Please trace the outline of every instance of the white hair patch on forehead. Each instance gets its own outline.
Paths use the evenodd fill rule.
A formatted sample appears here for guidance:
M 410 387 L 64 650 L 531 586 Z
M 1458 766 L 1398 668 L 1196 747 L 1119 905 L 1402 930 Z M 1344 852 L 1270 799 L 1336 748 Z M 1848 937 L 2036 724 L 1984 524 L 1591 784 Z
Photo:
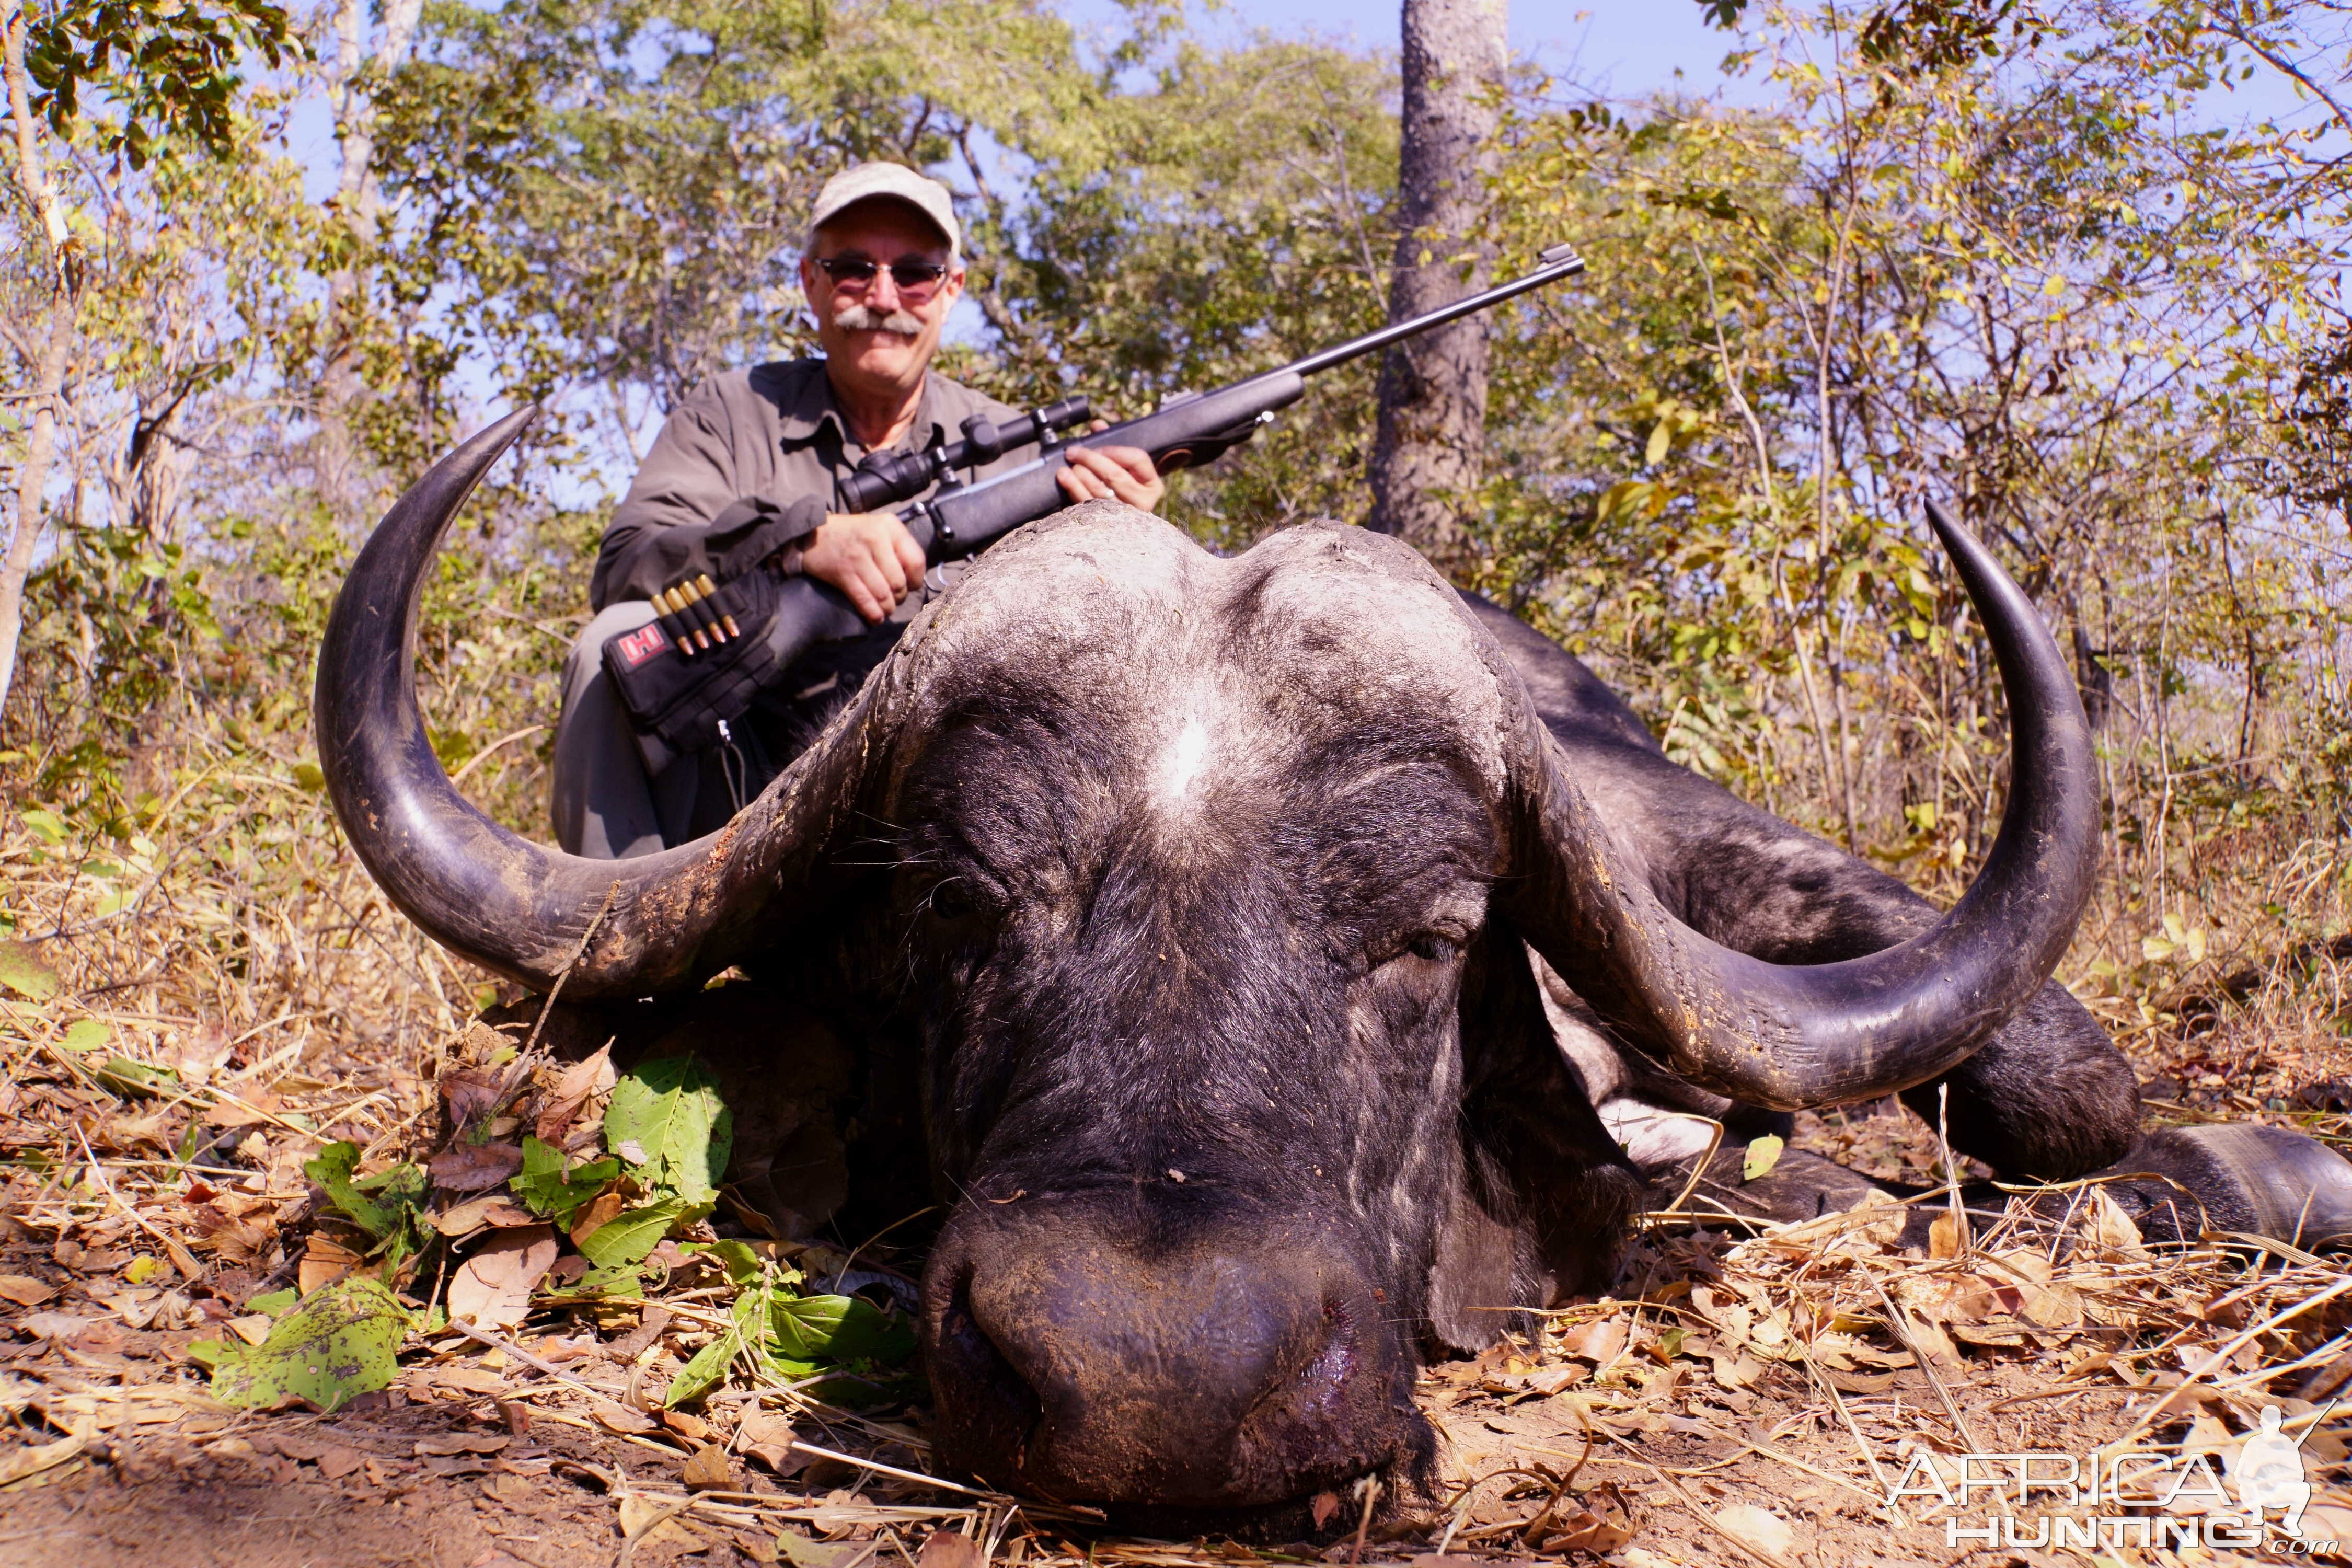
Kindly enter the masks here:
M 1169 766 L 1163 781 L 1163 795 L 1170 804 L 1180 804 L 1205 761 L 1209 745 L 1209 733 L 1197 716 L 1186 720 L 1171 748 Z

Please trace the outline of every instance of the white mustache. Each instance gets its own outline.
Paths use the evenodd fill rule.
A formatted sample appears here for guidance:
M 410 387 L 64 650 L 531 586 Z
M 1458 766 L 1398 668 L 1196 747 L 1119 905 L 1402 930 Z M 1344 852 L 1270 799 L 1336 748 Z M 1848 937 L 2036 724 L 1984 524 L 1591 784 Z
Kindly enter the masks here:
M 902 309 L 882 316 L 862 304 L 851 304 L 839 310 L 835 317 L 836 326 L 854 331 L 880 331 L 911 338 L 920 335 L 925 325 L 917 316 Z

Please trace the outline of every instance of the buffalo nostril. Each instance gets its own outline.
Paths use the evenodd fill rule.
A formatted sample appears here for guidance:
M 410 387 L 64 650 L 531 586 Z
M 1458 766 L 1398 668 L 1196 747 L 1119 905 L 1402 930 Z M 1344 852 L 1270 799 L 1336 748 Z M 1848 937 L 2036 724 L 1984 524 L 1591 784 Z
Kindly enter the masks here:
M 1322 1343 L 1295 1372 L 1268 1384 L 1243 1424 L 1241 1437 L 1245 1443 L 1260 1438 L 1279 1443 L 1285 1431 L 1320 1428 L 1343 1416 L 1361 1361 L 1358 1314 L 1344 1299 L 1324 1302 Z
M 1160 1251 L 1033 1233 L 1024 1224 L 976 1229 L 955 1266 L 934 1276 L 932 1366 L 942 1454 L 991 1478 L 1061 1501 L 1225 1508 L 1276 1502 L 1384 1465 L 1402 1438 L 1392 1387 L 1402 1362 L 1348 1265 L 1318 1248 L 1268 1246 L 1260 1237 Z
M 996 1480 L 1010 1480 L 1020 1471 L 1042 1410 L 1038 1395 L 990 1336 L 971 1308 L 971 1271 L 968 1267 L 956 1274 L 940 1312 L 927 1358 L 929 1373 L 943 1415 L 968 1434 L 966 1464 L 975 1471 Z

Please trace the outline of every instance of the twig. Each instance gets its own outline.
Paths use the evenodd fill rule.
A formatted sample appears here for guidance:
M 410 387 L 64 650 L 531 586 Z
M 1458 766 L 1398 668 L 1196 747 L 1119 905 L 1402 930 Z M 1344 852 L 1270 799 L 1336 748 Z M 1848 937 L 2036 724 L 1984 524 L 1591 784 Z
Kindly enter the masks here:
M 2279 1378 L 2331 1361 L 2342 1353 L 2347 1345 L 2347 1336 L 2337 1335 L 2305 1355 L 2284 1364 L 2261 1367 L 2215 1386 L 2215 1392 L 2227 1396 L 2251 1384 L 2273 1382 Z M 2310 1398 L 2308 1394 L 2298 1394 L 2297 1397 Z
M 112 1203 L 131 1221 L 157 1241 L 184 1279 L 193 1282 L 204 1273 L 202 1268 L 183 1246 L 143 1216 L 117 1192 L 78 1121 L 71 1125 L 89 1162 L 93 1178 Z
M 1716 1433 L 1719 1436 L 1751 1453 L 1790 1467 L 1845 1489 L 1876 1507 L 1884 1507 L 1885 1500 L 1884 1495 L 1874 1494 L 1848 1479 L 1818 1468 L 1780 1450 L 1742 1438 L 1728 1433 Z M 1662 1473 L 1696 1475 L 1721 1468 L 1738 1462 L 1736 1458 L 1698 1468 L 1682 1469 L 1662 1467 Z M 1531 1450 L 1570 1458 L 1564 1451 L 1531 1447 Z
M 1804 1361 L 1808 1375 L 1815 1384 L 1827 1392 L 1832 1405 L 1852 1438 L 1874 1481 L 1880 1489 L 1879 1500 L 1891 1521 L 1899 1529 L 1908 1529 L 1908 1523 L 1901 1509 L 1892 1500 L 1892 1489 L 1875 1457 L 1874 1451 L 1864 1437 L 1835 1384 L 1827 1377 L 1814 1362 L 1809 1343 L 1799 1340 L 1798 1349 Z
M 1967 1210 L 1962 1201 L 1958 1177 L 1958 1168 L 1948 1139 L 1948 1084 L 1938 1084 L 1938 1107 L 1937 1131 L 1939 1152 L 1944 1168 L 1948 1195 L 1948 1211 L 1953 1223 L 1956 1255 L 1967 1252 L 1972 1245 Z
M 1706 1465 L 1687 1467 L 1657 1467 L 1665 1474 L 1688 1477 L 1700 1477 L 1714 1474 L 1743 1462 L 1739 1455 Z M 1590 1462 L 1598 1465 L 1631 1465 L 1635 1462 L 1607 1455 L 1592 1456 Z M 1529 1444 L 1528 1451 L 1565 1458 L 1573 1458 L 1564 1451 Z
M 626 1540 L 616 1561 L 615 1568 L 631 1568 L 638 1542 L 649 1538 L 662 1526 L 692 1506 L 694 1500 L 689 1497 L 669 1505 L 642 1525 L 638 1531 Z M 624 1493 L 621 1500 L 625 1500 L 629 1494 Z
M 216 1101 L 226 1101 L 283 1130 L 321 1143 L 328 1142 L 320 1131 L 305 1129 L 285 1118 L 262 1109 L 226 1090 L 216 1088 L 209 1088 L 205 1091 L 214 1096 Z
M 1622 1437 L 1602 1425 L 1601 1434 L 1633 1456 L 1633 1462 L 1648 1471 L 1678 1500 L 1699 1523 L 1745 1553 L 1772 1568 L 1791 1568 L 1783 1559 L 1741 1539 L 1718 1523 L 1688 1495 L 1675 1480 L 1644 1458 Z
M 502 748 L 512 742 L 525 738 L 548 727 L 543 723 L 533 723 L 500 737 L 468 758 L 450 778 L 450 784 L 454 786 L 462 783 L 479 764 Z
M 520 1055 L 526 1059 L 534 1047 L 570 973 L 584 957 L 593 935 L 612 907 L 621 883 L 616 879 L 609 887 L 599 909 L 587 926 L 577 948 L 556 978 Z
M 1690 1113 L 1672 1113 L 1681 1118 L 1706 1121 L 1710 1127 L 1710 1140 L 1706 1151 L 1694 1163 L 1690 1175 L 1675 1199 L 1662 1211 L 1643 1216 L 1646 1220 L 1653 1220 L 1675 1214 L 1696 1190 L 1719 1149 L 1724 1136 L 1724 1124 L 1716 1119 L 1696 1116 Z
M 296 1010 L 288 1012 L 248 1029 L 226 1043 L 226 1050 L 234 1051 L 236 1047 L 270 1029 L 297 1019 L 307 1019 L 318 1016 L 315 1010 Z
M 1006 1494 L 969 1487 L 918 1472 L 795 1440 L 789 1447 L 813 1457 L 834 1460 L 928 1487 L 952 1491 L 1000 1503 L 1013 1501 Z
M 1890 1327 L 1914 1357 L 1915 1362 L 1938 1397 L 1954 1426 L 1955 1433 L 1973 1451 L 1986 1451 L 1973 1434 L 1948 1387 L 1913 1333 L 1909 1314 L 1894 1302 L 1877 1274 L 1865 1268 L 1864 1272 L 1886 1309 Z
M 519 1360 L 561 1383 L 604 1401 L 611 1402 L 614 1396 L 567 1374 L 554 1364 L 499 1336 L 451 1317 L 448 1321 L 448 1327 Z
M 2239 1333 L 2195 1368 L 2187 1373 L 2179 1384 L 2165 1392 L 2137 1419 L 2125 1436 L 2110 1447 L 2123 1448 L 2138 1440 L 2162 1414 L 2176 1407 L 2175 1403 L 2186 1390 L 2221 1365 L 2242 1347 L 2277 1326 L 2352 1289 L 2352 1276 L 2347 1276 L 2332 1286 L 2273 1314 Z

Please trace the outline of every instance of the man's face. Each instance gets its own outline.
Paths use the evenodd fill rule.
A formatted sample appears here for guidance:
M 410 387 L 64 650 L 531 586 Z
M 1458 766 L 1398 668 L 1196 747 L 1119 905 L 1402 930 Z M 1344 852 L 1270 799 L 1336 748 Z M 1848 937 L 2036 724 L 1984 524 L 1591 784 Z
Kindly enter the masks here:
M 961 289 L 965 272 L 956 266 L 930 283 L 902 284 L 891 274 L 892 266 L 948 266 L 951 258 L 942 237 L 912 208 L 894 200 L 876 199 L 854 205 L 822 227 L 800 266 L 802 286 L 818 322 L 819 339 L 835 376 L 882 387 L 906 388 L 919 381 L 938 346 L 943 324 Z M 823 264 L 827 261 L 875 263 L 871 279 L 835 278 Z

